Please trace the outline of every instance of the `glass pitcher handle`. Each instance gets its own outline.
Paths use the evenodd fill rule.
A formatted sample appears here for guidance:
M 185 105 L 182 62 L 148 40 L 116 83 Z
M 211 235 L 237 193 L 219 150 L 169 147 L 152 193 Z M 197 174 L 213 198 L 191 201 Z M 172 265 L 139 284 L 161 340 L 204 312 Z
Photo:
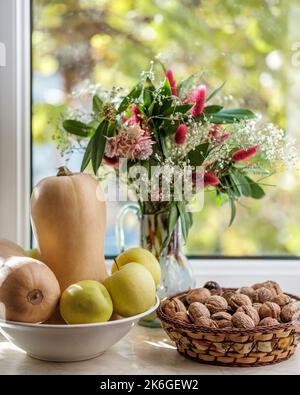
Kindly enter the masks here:
M 122 208 L 118 214 L 117 218 L 115 231 L 116 237 L 117 246 L 120 253 L 124 251 L 126 248 L 125 242 L 124 225 L 124 221 L 128 213 L 131 212 L 135 213 L 137 216 L 139 220 L 141 216 L 141 213 L 139 205 L 134 203 L 131 203 L 126 205 Z

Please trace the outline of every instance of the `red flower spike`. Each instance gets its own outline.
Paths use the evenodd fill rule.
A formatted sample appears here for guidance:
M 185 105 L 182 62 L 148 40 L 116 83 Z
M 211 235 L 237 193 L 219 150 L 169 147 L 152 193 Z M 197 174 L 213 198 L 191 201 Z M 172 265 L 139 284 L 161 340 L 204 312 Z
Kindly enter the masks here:
M 254 155 L 257 151 L 258 150 L 258 146 L 254 146 L 247 149 L 241 149 L 237 151 L 232 154 L 232 160 L 236 162 L 245 160 L 249 158 Z
M 217 124 L 214 124 L 210 130 L 209 129 L 209 133 L 211 137 L 213 140 L 217 140 L 218 138 L 219 132 L 221 128 L 221 126 Z
M 220 136 L 219 140 L 220 142 L 224 142 L 226 140 L 230 137 L 230 133 L 229 132 L 225 132 Z
M 184 144 L 184 143 L 186 139 L 187 132 L 187 128 L 185 124 L 180 124 L 177 129 L 175 133 L 174 140 L 176 144 L 180 145 Z
M 168 79 L 171 87 L 172 95 L 177 96 L 178 92 L 177 93 L 176 81 L 175 81 L 173 73 L 171 69 L 168 69 L 165 74 L 167 79 Z
M 221 135 L 220 133 L 222 130 L 221 126 L 217 124 L 214 124 L 210 130 L 209 132 L 211 139 L 216 141 L 220 143 L 224 142 L 226 140 L 230 137 L 230 133 L 226 131 L 224 131 Z
M 103 157 L 103 162 L 104 160 L 105 164 L 109 165 L 115 168 L 117 168 L 119 165 L 119 159 L 116 157 L 111 157 L 113 158 L 107 157 L 105 154 Z
M 202 85 L 196 90 L 193 100 L 195 104 L 191 110 L 191 115 L 192 113 L 193 117 L 198 117 L 203 113 L 204 105 L 205 107 L 206 90 L 206 86 Z
M 142 114 L 137 106 L 138 105 L 132 104 L 131 108 L 132 114 L 132 115 L 128 121 L 128 122 L 130 125 L 135 124 L 139 124 L 141 120 L 140 114 Z
M 211 172 L 208 172 L 204 174 L 204 187 L 213 186 L 219 185 L 220 181 L 216 175 Z

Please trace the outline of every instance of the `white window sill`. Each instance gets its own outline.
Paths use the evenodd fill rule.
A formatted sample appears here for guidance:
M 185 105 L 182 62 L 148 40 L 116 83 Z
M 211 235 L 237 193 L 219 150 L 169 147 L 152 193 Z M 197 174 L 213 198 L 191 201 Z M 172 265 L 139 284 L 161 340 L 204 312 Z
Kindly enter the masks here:
M 278 282 L 285 291 L 293 294 L 300 295 L 300 260 L 252 259 L 233 259 L 196 259 L 190 261 L 197 281 L 197 285 L 201 286 L 207 281 L 212 280 L 217 281 L 222 287 L 238 287 L 244 285 L 250 285 L 257 282 L 261 282 L 267 280 L 273 280 Z M 108 266 L 111 267 L 111 261 L 108 261 Z

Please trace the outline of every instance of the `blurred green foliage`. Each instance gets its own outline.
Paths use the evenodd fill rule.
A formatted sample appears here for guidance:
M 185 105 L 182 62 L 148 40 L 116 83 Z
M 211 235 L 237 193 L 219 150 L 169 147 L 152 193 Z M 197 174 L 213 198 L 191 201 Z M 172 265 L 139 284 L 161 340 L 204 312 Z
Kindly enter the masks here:
M 50 79 L 57 74 L 62 78 L 65 98 L 55 106 L 38 99 L 33 105 L 33 135 L 35 144 L 46 144 L 52 136 L 49 124 L 54 124 L 63 106 L 68 104 L 68 96 L 80 81 L 88 79 L 108 87 L 115 85 L 129 86 L 135 83 L 141 71 L 149 68 L 149 61 L 157 56 L 169 67 L 173 69 L 178 80 L 192 73 L 202 71 L 202 80 L 210 87 L 216 87 L 226 79 L 225 92 L 235 97 L 239 104 L 259 111 L 269 119 L 282 127 L 286 126 L 285 104 L 287 87 L 286 77 L 289 60 L 287 50 L 288 13 L 289 1 L 260 0 L 66 0 L 33 0 L 34 18 L 33 45 L 33 66 L 35 75 Z M 242 202 L 247 208 L 239 207 L 237 219 L 233 226 L 227 228 L 229 213 L 228 206 L 216 208 L 214 193 L 206 192 L 205 210 L 195 215 L 195 222 L 186 248 L 188 253 L 197 254 L 251 255 L 264 254 L 298 254 L 300 249 L 300 219 L 299 208 L 300 187 L 295 174 L 281 173 L 271 181 L 279 187 L 268 187 L 269 195 L 260 202 Z

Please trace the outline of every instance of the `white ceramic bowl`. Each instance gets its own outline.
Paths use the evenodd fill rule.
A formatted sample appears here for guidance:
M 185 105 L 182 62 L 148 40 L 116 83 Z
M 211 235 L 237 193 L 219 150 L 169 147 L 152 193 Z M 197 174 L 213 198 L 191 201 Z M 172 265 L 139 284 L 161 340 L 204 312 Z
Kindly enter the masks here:
M 159 304 L 158 296 L 155 305 L 145 312 L 132 317 L 96 324 L 68 325 L 42 325 L 12 322 L 8 321 L 0 321 L 0 331 L 11 342 L 26 352 L 30 356 L 41 360 L 63 362 L 79 361 L 93 358 L 100 355 L 126 335 L 138 320 L 155 311 Z

